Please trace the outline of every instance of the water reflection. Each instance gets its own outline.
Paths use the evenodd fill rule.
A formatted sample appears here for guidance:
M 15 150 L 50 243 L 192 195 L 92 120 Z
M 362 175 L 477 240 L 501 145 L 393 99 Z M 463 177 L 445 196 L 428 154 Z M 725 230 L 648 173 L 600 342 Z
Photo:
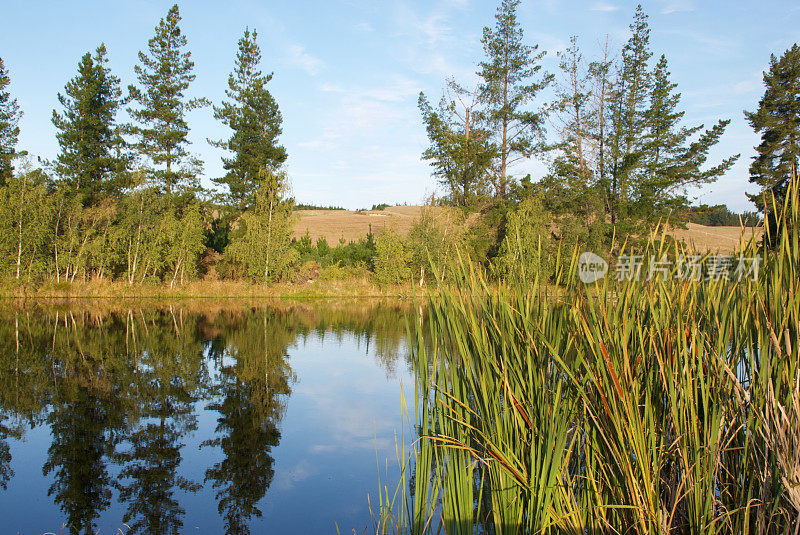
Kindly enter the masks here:
M 186 525 L 187 503 L 206 510 L 215 507 L 225 533 L 248 534 L 258 518 L 266 522 L 263 504 L 276 475 L 275 451 L 282 441 L 281 426 L 294 387 L 303 381 L 293 368 L 289 350 L 311 338 L 368 354 L 387 376 L 393 376 L 398 366 L 406 370 L 404 308 L 371 304 L 245 306 L 241 304 L 212 305 L 187 303 L 172 306 L 128 305 L 103 302 L 69 308 L 40 303 L 32 307 L 6 306 L 0 310 L 0 489 L 5 492 L 0 513 L 23 526 L 39 526 L 28 518 L 37 511 L 15 509 L 14 467 L 30 459 L 13 460 L 10 444 L 43 425 L 51 432 L 40 475 L 46 480 L 48 500 L 60 510 L 58 524 L 44 527 L 71 533 L 121 532 L 156 534 L 179 533 L 195 526 Z M 367 458 L 361 460 L 374 471 L 375 463 Z M 200 440 L 197 447 L 187 449 L 187 442 Z M 297 531 L 286 526 L 273 526 L 288 532 Z M 203 464 L 201 472 L 190 468 Z

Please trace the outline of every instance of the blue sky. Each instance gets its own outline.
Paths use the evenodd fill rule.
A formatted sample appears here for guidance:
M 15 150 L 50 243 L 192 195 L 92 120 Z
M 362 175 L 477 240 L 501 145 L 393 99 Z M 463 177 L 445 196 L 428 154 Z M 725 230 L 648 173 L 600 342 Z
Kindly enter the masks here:
M 491 24 L 496 3 L 476 0 L 328 0 L 287 2 L 232 0 L 178 2 L 198 75 L 190 93 L 220 103 L 234 59 L 237 41 L 246 26 L 257 29 L 264 60 L 263 70 L 276 72 L 271 87 L 284 115 L 283 142 L 289 152 L 288 169 L 297 201 L 360 208 L 383 202 L 417 204 L 437 189 L 427 164 L 419 159 L 427 143 L 416 105 L 420 89 L 437 100 L 446 77 L 453 76 L 468 83 L 474 81 L 474 66 L 481 57 L 480 37 L 483 26 Z M 643 4 L 650 17 L 652 46 L 656 54 L 666 53 L 683 98 L 687 122 L 711 124 L 724 117 L 733 122 L 713 156 L 717 159 L 741 152 L 740 162 L 716 184 L 695 193 L 700 202 L 726 203 L 735 210 L 752 209 L 743 192 L 748 191 L 747 170 L 757 138 L 743 118 L 743 109 L 754 109 L 762 92 L 761 77 L 771 53 L 779 54 L 800 38 L 800 4 L 774 0 L 748 1 L 653 0 Z M 112 69 L 126 85 L 133 82 L 133 64 L 173 1 L 28 2 L 4 0 L 0 16 L 0 53 L 12 75 L 12 90 L 25 112 L 19 146 L 37 156 L 52 158 L 59 152 L 50 118 L 57 105 L 56 95 L 75 73 L 79 57 L 103 41 L 108 49 Z M 596 0 L 561 2 L 554 0 L 524 0 L 519 13 L 528 41 L 548 50 L 545 68 L 556 71 L 555 53 L 565 47 L 571 34 L 578 35 L 586 56 L 591 57 L 606 33 L 617 48 L 624 43 L 635 2 Z M 205 161 L 204 183 L 221 174 L 220 151 L 209 146 L 205 140 L 226 137 L 226 128 L 214 121 L 210 107 L 190 114 L 192 151 Z M 518 175 L 541 176 L 547 163 L 529 162 L 513 170 Z

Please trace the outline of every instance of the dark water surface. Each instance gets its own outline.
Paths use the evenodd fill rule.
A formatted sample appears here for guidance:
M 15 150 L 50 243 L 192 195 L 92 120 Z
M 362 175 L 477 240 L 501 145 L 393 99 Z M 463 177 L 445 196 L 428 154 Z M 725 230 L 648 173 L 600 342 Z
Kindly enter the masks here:
M 362 532 L 369 523 L 367 493 L 375 504 L 379 475 L 384 483 L 398 481 L 395 441 L 410 434 L 402 431 L 401 384 L 413 392 L 402 307 L 371 302 L 327 304 L 178 303 L 171 306 L 148 303 L 92 301 L 73 304 L 0 305 L 0 532 L 39 535 L 46 533 L 154 534 L 179 533 L 335 533 L 337 523 L 342 533 Z

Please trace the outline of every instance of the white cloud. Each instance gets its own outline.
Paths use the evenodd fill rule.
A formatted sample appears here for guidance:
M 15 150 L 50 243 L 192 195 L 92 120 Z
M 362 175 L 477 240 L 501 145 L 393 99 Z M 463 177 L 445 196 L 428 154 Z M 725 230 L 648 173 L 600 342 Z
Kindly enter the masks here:
M 696 10 L 692 1 L 692 0 L 667 0 L 659 13 L 664 14 L 670 14 L 682 12 L 688 12 Z
M 747 79 L 741 81 L 735 84 L 731 89 L 731 94 L 744 94 L 755 93 L 762 89 L 763 74 L 760 71 L 753 74 Z
M 422 74 L 436 74 L 442 77 L 456 76 L 461 77 L 465 70 L 454 64 L 452 58 L 462 54 L 467 50 L 479 44 L 479 38 L 453 29 L 450 10 L 442 8 L 442 4 L 430 11 L 404 4 L 400 4 L 395 11 L 394 20 L 396 27 L 395 37 L 400 44 L 397 48 L 397 53 L 414 72 Z
M 320 472 L 319 467 L 312 465 L 308 460 L 302 459 L 295 466 L 279 470 L 273 484 L 274 488 L 286 491 L 293 489 L 297 484 L 305 481 L 312 477 L 317 476 Z
M 595 2 L 590 9 L 591 11 L 606 12 L 612 12 L 617 11 L 621 8 L 619 6 L 611 4 L 604 2 Z
M 360 22 L 355 25 L 355 28 L 359 31 L 367 33 L 371 33 L 374 32 L 374 28 L 367 22 Z
M 704 34 L 698 34 L 693 36 L 696 41 L 699 42 L 702 48 L 701 52 L 719 56 L 731 57 L 739 46 L 737 42 L 731 39 L 722 37 L 711 37 Z
M 371 86 L 348 86 L 326 83 L 320 85 L 318 90 L 339 95 L 339 102 L 328 113 L 325 126 L 317 138 L 300 143 L 301 147 L 317 150 L 338 150 L 340 146 L 369 135 L 373 132 L 386 132 L 396 123 L 408 117 L 410 107 L 414 107 L 421 83 L 401 75 L 394 75 L 385 85 Z
M 287 60 L 290 64 L 300 68 L 305 71 L 310 75 L 314 76 L 323 70 L 326 65 L 322 60 L 308 53 L 304 47 L 300 45 L 291 45 L 286 48 Z

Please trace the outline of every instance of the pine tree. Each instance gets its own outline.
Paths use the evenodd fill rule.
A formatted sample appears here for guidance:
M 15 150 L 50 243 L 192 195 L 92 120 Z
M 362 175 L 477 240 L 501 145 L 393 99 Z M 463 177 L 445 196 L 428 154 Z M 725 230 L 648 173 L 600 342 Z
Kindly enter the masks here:
M 106 195 L 118 195 L 122 185 L 121 176 L 126 166 L 125 159 L 119 157 L 122 141 L 115 119 L 122 97 L 119 78 L 111 74 L 107 65 L 106 48 L 101 43 L 93 57 L 90 53 L 84 55 L 78 65 L 78 75 L 65 85 L 65 94 L 59 94 L 58 99 L 64 111 L 60 114 L 54 110 L 52 120 L 58 131 L 56 135 L 61 149 L 56 166 L 56 171 L 72 190 L 80 195 L 86 205 L 94 204 Z
M 529 106 L 540 91 L 548 85 L 553 76 L 547 75 L 534 79 L 541 69 L 540 62 L 546 52 L 538 52 L 538 45 L 529 46 L 523 43 L 523 31 L 517 19 L 516 10 L 521 0 L 503 0 L 495 15 L 495 28 L 484 27 L 482 42 L 486 58 L 479 66 L 479 75 L 482 80 L 480 93 L 487 106 L 485 112 L 495 132 L 498 155 L 493 172 L 493 184 L 497 197 L 504 198 L 507 194 L 512 178 L 509 174 L 509 167 L 519 160 L 530 158 L 540 147 L 543 134 L 543 112 L 530 110 Z
M 177 3 L 169 11 L 166 18 L 162 18 L 155 30 L 155 36 L 148 41 L 148 53 L 138 52 L 139 64 L 134 67 L 140 87 L 129 86 L 130 96 L 140 107 L 127 110 L 140 125 L 132 130 L 139 137 L 138 148 L 141 154 L 149 158 L 155 167 L 152 177 L 162 190 L 171 193 L 177 189 L 190 190 L 197 188 L 200 163 L 189 155 L 187 148 L 189 142 L 187 138 L 189 129 L 186 120 L 186 113 L 209 103 L 203 98 L 186 99 L 185 93 L 195 76 L 192 72 L 194 66 L 190 52 L 184 50 L 187 45 L 187 39 L 178 25 L 181 19 Z
M 744 113 L 755 131 L 761 135 L 761 143 L 755 148 L 757 153 L 750 167 L 750 182 L 758 185 L 761 189 L 760 193 L 749 196 L 760 210 L 766 210 L 767 220 L 774 226 L 772 195 L 767 193 L 771 190 L 779 207 L 783 204 L 791 177 L 798 174 L 798 160 L 800 156 L 800 48 L 796 43 L 779 58 L 771 55 L 769 71 L 764 73 L 763 77 L 765 92 L 759 103 L 758 110 Z
M 231 201 L 240 211 L 253 204 L 260 185 L 259 173 L 261 169 L 268 169 L 275 173 L 287 158 L 286 149 L 277 143 L 281 132 L 282 117 L 277 103 L 267 88 L 273 74 L 264 75 L 259 69 L 261 54 L 257 41 L 257 32 L 246 30 L 239 41 L 235 69 L 229 76 L 226 94 L 231 100 L 214 109 L 214 117 L 233 129 L 230 139 L 211 143 L 234 153 L 233 158 L 222 158 L 227 174 L 214 182 L 228 187 Z
M 585 63 L 577 42 L 577 37 L 573 36 L 570 40 L 570 46 L 558 55 L 560 59 L 559 66 L 562 76 L 555 85 L 556 103 L 556 117 L 561 141 L 556 147 L 561 153 L 561 165 L 571 169 L 568 179 L 568 185 L 579 188 L 586 188 L 592 181 L 593 175 L 594 145 L 591 134 L 596 128 L 597 121 L 596 112 L 591 106 L 591 91 L 589 85 L 592 73 Z
M 649 28 L 646 15 L 640 3 L 636 9 L 633 21 L 630 26 L 631 36 L 623 49 L 621 62 L 612 98 L 610 144 L 610 182 L 607 193 L 612 223 L 628 217 L 631 190 L 636 178 L 634 174 L 640 163 L 646 123 L 645 115 L 652 82 L 648 63 L 653 54 L 649 47 Z
M 703 130 L 704 126 L 687 127 L 680 125 L 685 113 L 678 110 L 681 95 L 675 91 L 677 84 L 671 81 L 666 57 L 662 55 L 652 74 L 652 87 L 649 106 L 644 116 L 646 129 L 642 146 L 641 170 L 637 175 L 637 181 L 632 192 L 640 217 L 644 218 L 658 216 L 660 209 L 669 207 L 678 208 L 686 204 L 687 198 L 681 194 L 687 187 L 711 183 L 721 176 L 735 163 L 739 155 L 726 158 L 720 163 L 707 169 L 701 169 L 707 161 L 709 151 L 719 140 L 730 120 L 720 120 L 713 128 L 703 131 L 694 142 L 693 137 Z
M 612 50 L 607 35 L 600 51 L 600 58 L 590 63 L 589 70 L 592 82 L 592 89 L 590 101 L 592 111 L 596 124 L 591 136 L 597 151 L 597 157 L 595 175 L 597 184 L 601 191 L 610 191 L 608 156 L 609 130 L 611 122 L 610 111 L 613 107 L 612 100 L 614 89 L 612 82 L 612 71 L 613 65 Z M 611 208 L 609 196 L 605 195 L 604 203 L 607 212 L 611 213 Z
M 487 188 L 487 177 L 495 150 L 490 141 L 490 133 L 485 127 L 478 111 L 480 100 L 474 92 L 467 91 L 454 82 L 450 81 L 437 109 L 433 108 L 424 93 L 420 93 L 418 104 L 431 146 L 423 152 L 422 158 L 431 162 L 433 173 L 448 190 L 452 203 L 464 206 L 485 193 Z
M 0 186 L 4 186 L 12 176 L 13 172 L 12 160 L 17 154 L 16 149 L 19 133 L 19 121 L 22 115 L 16 99 L 12 99 L 7 87 L 10 83 L 10 77 L 1 57 L 0 60 Z

